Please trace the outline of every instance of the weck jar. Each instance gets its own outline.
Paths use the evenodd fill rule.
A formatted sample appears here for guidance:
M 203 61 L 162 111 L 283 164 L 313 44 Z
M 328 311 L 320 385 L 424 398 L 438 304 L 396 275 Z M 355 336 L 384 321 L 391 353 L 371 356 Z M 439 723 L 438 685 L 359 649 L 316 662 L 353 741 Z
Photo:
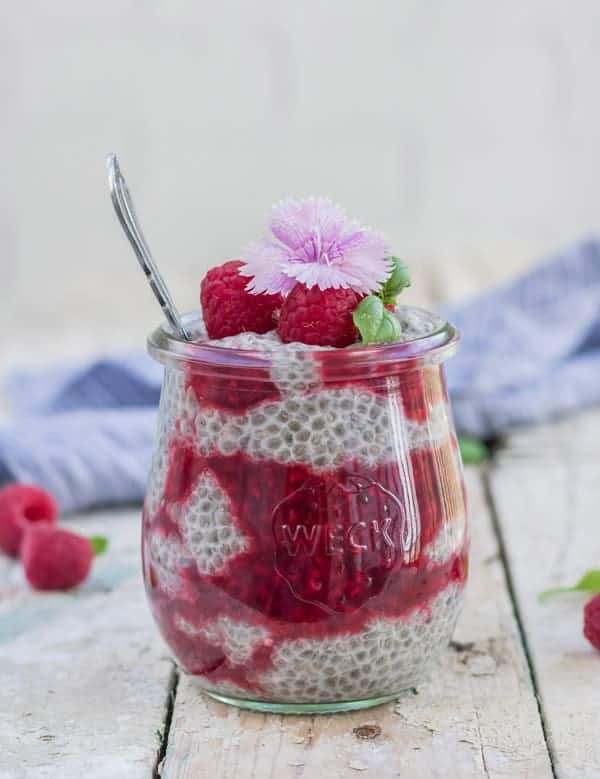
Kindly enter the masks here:
M 462 467 L 444 380 L 443 361 L 457 350 L 458 336 L 453 326 L 420 309 L 404 307 L 398 315 L 414 327 L 412 340 L 390 344 L 331 349 L 277 343 L 277 338 L 246 333 L 217 344 L 201 341 L 202 319 L 189 314 L 185 326 L 201 339 L 192 343 L 181 341 L 161 326 L 149 337 L 149 352 L 165 366 L 156 443 L 143 516 L 143 570 L 148 597 L 158 626 L 182 669 L 197 678 L 203 690 L 219 700 L 247 708 L 283 712 L 336 711 L 377 705 L 420 683 L 436 655 L 449 643 L 461 604 L 468 566 L 468 539 Z

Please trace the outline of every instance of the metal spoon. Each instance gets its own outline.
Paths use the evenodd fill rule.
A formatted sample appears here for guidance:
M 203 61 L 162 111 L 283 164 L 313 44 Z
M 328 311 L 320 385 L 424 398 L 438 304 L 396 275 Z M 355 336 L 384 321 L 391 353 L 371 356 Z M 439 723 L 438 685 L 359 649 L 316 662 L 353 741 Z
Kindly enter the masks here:
M 116 155 L 110 154 L 107 158 L 109 185 L 113 205 L 120 223 L 134 251 L 153 293 L 171 326 L 180 337 L 187 341 L 192 340 L 184 326 L 180 315 L 163 278 L 160 273 L 146 241 L 134 209 L 133 202 L 124 178 L 121 172 Z

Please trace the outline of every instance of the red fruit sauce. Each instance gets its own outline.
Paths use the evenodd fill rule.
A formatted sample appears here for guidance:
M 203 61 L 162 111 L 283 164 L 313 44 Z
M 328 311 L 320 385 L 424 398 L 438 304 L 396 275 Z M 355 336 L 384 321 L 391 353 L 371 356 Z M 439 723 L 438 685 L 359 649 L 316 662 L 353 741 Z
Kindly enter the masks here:
M 144 572 L 148 595 L 161 630 L 184 669 L 217 684 L 225 679 L 248 690 L 249 698 L 260 693 L 255 681 L 260 672 L 270 667 L 274 650 L 284 641 L 301 638 L 322 639 L 338 635 L 360 634 L 373 618 L 403 618 L 427 608 L 432 599 L 453 583 L 463 586 L 467 575 L 468 546 L 465 532 L 453 551 L 440 562 L 429 551 L 442 529 L 453 528 L 453 521 L 464 516 L 464 492 L 455 437 L 450 429 L 445 440 L 405 453 L 399 452 L 397 459 L 371 467 L 352 461 L 330 471 L 315 471 L 306 464 L 284 464 L 271 460 L 253 459 L 241 452 L 230 455 L 196 452 L 192 438 L 172 439 L 168 453 L 168 473 L 162 499 L 155 516 L 144 515 Z M 202 575 L 192 559 L 186 559 L 175 573 L 181 583 L 176 593 L 164 591 L 151 561 L 147 539 L 154 533 L 184 544 L 179 523 L 182 510 L 201 474 L 210 473 L 228 498 L 231 520 L 247 542 L 244 551 L 232 558 L 214 575 Z M 329 388 L 342 385 L 389 395 L 402 405 L 406 417 L 426 425 L 430 408 L 447 400 L 443 377 L 438 366 L 403 373 L 402 377 L 378 376 L 341 381 L 322 375 Z M 200 404 L 238 415 L 266 400 L 279 399 L 279 390 L 262 376 L 239 385 L 220 370 L 214 374 L 187 377 Z M 267 629 L 268 639 L 258 642 L 248 660 L 235 665 L 207 636 L 182 632 L 178 619 L 200 630 L 222 617 Z

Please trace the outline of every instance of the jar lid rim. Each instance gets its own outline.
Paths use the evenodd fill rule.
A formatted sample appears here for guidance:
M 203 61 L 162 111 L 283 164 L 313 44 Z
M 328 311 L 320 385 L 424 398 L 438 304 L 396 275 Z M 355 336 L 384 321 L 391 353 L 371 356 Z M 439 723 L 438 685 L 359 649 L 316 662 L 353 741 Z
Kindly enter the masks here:
M 420 362 L 442 362 L 455 353 L 460 337 L 458 330 L 449 322 L 423 309 L 411 306 L 411 310 L 436 317 L 440 324 L 434 331 L 408 341 L 367 345 L 359 345 L 341 349 L 316 349 L 288 350 L 291 356 L 301 353 L 305 359 L 314 358 L 340 368 L 345 365 L 354 369 L 363 366 L 367 368 L 375 363 L 408 363 L 414 368 Z M 269 352 L 250 349 L 225 347 L 202 341 L 186 341 L 176 335 L 167 323 L 163 322 L 149 334 L 147 342 L 148 350 L 155 359 L 165 365 L 181 363 L 227 368 L 242 367 L 252 367 L 263 368 L 271 364 Z M 194 332 L 200 321 L 199 311 L 191 311 L 181 316 L 188 332 Z

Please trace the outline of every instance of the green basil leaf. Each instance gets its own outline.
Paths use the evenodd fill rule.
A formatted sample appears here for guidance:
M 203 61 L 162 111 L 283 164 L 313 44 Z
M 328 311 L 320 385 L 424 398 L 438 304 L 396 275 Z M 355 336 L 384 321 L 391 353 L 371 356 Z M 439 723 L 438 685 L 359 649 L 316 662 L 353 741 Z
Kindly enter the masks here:
M 100 536 L 93 536 L 89 538 L 95 556 L 98 556 L 102 554 L 107 550 L 109 543 L 108 537 Z
M 401 333 L 401 327 L 399 321 L 393 313 L 384 308 L 382 320 L 376 335 L 376 341 L 379 343 L 391 343 L 396 342 L 400 339 Z
M 362 300 L 355 309 L 353 313 L 353 321 L 360 333 L 363 344 L 377 343 L 376 336 L 383 319 L 385 309 L 382 300 L 378 297 L 374 295 L 369 295 Z
M 539 599 L 543 601 L 555 595 L 564 593 L 583 592 L 591 594 L 595 594 L 600 593 L 600 569 L 592 569 L 585 573 L 577 583 L 573 586 L 553 588 L 544 591 L 539 595 Z
M 468 465 L 473 464 L 480 464 L 489 458 L 489 452 L 485 444 L 481 441 L 477 439 L 463 436 L 459 436 L 458 439 L 461 456 L 464 463 Z
M 600 570 L 597 569 L 588 571 L 579 581 L 576 586 L 578 590 L 586 591 L 596 593 L 600 592 Z
M 392 273 L 383 285 L 380 293 L 384 303 L 395 304 L 397 296 L 407 287 L 411 285 L 411 280 L 409 271 L 405 262 L 399 258 L 392 256 L 390 259 L 392 267 Z

